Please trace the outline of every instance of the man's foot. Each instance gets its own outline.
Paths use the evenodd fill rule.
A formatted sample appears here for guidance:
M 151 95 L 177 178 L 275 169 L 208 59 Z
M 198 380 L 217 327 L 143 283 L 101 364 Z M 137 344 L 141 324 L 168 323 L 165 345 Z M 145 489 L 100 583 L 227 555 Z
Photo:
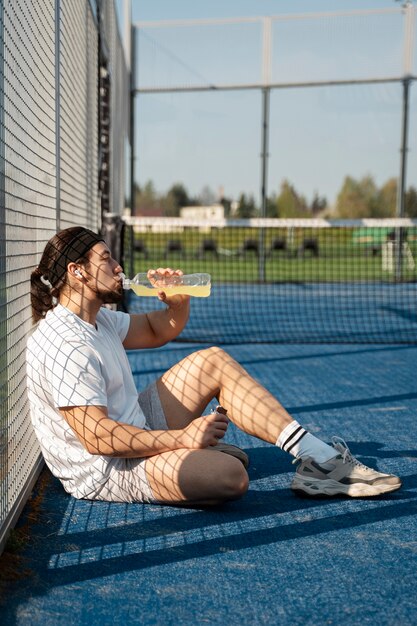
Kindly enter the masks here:
M 312 458 L 297 459 L 293 462 L 300 460 L 300 464 L 291 484 L 291 489 L 300 495 L 314 497 L 345 495 L 351 497 L 371 497 L 396 490 L 401 487 L 401 480 L 397 476 L 379 472 L 364 465 L 354 458 L 346 444 L 343 440 L 337 437 L 333 437 L 332 442 L 334 448 L 338 451 L 338 455 L 324 464 L 318 464 Z

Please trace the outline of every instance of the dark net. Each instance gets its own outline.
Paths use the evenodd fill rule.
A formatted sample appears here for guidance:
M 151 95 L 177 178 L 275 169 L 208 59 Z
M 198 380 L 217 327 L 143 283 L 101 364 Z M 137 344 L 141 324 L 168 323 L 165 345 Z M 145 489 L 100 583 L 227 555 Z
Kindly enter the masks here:
M 212 291 L 209 298 L 193 298 L 190 321 L 180 337 L 180 341 L 221 343 L 274 342 L 291 343 L 417 343 L 417 316 L 415 312 L 417 289 L 416 255 L 417 251 L 417 220 L 368 220 L 341 222 L 286 220 L 229 220 L 211 224 L 179 220 L 158 219 L 150 220 L 136 218 L 130 222 L 126 243 L 125 272 L 133 275 L 151 268 L 165 267 L 180 268 L 185 273 L 206 272 L 212 276 Z M 130 312 L 146 312 L 161 306 L 156 298 L 141 298 L 128 291 L 127 306 Z

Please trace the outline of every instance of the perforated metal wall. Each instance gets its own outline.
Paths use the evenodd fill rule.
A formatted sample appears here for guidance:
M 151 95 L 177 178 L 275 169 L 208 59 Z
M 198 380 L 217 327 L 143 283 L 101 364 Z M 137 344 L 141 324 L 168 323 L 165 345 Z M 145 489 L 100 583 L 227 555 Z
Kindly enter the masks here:
M 126 146 L 129 135 L 129 121 L 130 99 L 125 95 L 129 93 L 130 85 L 130 78 L 129 69 L 126 64 L 123 47 L 119 35 L 115 12 L 111 4 L 102 0 L 101 4 L 102 26 L 105 41 L 107 45 L 108 63 L 108 68 L 110 79 L 110 106 L 111 120 L 109 152 L 110 158 L 109 166 L 112 173 L 110 187 L 110 206 L 113 213 L 119 214 L 123 213 L 127 191 L 126 186 L 128 167 L 126 156 Z
M 98 31 L 91 12 L 89 3 L 84 0 L 74 0 L 70 2 L 61 2 L 60 90 L 60 167 L 61 175 L 60 186 L 61 190 L 60 205 L 60 227 L 64 228 L 73 224 L 88 226 L 94 230 L 99 228 L 100 218 L 97 171 L 98 157 L 98 78 L 97 71 Z
M 29 288 L 29 275 L 37 263 L 48 239 L 59 229 L 74 225 L 84 225 L 98 231 L 102 222 L 99 186 L 99 25 L 100 5 L 91 0 L 0 0 L 0 551 L 3 546 L 7 531 L 16 518 L 42 463 L 38 445 L 32 430 L 26 395 L 25 366 L 25 350 L 27 338 L 32 329 Z M 101 24 L 111 23 L 103 30 L 112 34 L 112 43 L 108 46 L 111 65 L 125 77 L 126 65 L 121 52 L 120 41 L 113 42 L 118 34 L 113 0 L 107 0 L 105 13 L 100 16 Z M 127 127 L 117 119 L 120 114 L 116 105 L 111 112 L 110 125 L 112 129 L 124 128 L 122 135 L 127 136 Z M 111 201 L 109 208 L 113 213 L 122 210 L 118 200 L 114 207 Z M 118 176 L 123 163 L 117 166 L 115 192 L 119 188 Z M 128 99 L 128 92 L 117 95 L 119 99 Z M 113 180 L 113 172 L 110 167 L 108 179 Z M 123 152 L 117 158 L 123 161 Z
M 5 0 L 2 4 L 2 50 L 3 54 L 2 75 L 2 151 L 4 157 L 2 211 L 4 221 L 1 246 L 2 268 L 1 282 L 2 286 L 1 368 L 2 372 L 1 425 L 2 434 L 0 500 L 0 519 L 4 528 L 10 520 L 13 510 L 25 493 L 25 485 L 29 484 L 40 458 L 38 445 L 30 424 L 25 386 L 25 352 L 26 338 L 31 328 L 28 277 L 44 244 L 55 230 L 56 182 L 55 149 L 55 67 L 54 2 L 34 2 L 30 0 Z

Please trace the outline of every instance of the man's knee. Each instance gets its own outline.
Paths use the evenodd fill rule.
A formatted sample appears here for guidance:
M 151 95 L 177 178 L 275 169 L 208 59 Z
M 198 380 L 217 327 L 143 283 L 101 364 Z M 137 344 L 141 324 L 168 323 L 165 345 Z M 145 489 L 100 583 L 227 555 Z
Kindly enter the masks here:
M 216 346 L 212 346 L 198 351 L 194 353 L 195 363 L 206 370 L 210 368 L 214 370 L 218 370 L 225 361 L 231 359 L 230 355 L 223 349 Z
M 233 499 L 238 499 L 245 495 L 249 486 L 249 478 L 247 473 L 241 462 L 233 457 L 228 460 L 228 466 L 226 471 L 222 472 L 221 478 L 219 480 L 219 490 L 223 498 L 232 500 Z

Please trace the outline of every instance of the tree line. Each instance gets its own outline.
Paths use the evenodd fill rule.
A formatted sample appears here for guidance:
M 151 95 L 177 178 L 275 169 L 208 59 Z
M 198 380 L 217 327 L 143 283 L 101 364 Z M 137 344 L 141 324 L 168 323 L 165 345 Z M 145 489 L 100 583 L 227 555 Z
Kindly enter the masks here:
M 267 199 L 266 210 L 267 217 L 282 218 L 296 218 L 321 217 L 339 219 L 378 218 L 396 217 L 398 187 L 396 178 L 389 179 L 381 187 L 377 186 L 372 176 L 368 175 L 358 179 L 346 175 L 336 199 L 335 206 L 331 207 L 325 197 L 316 193 L 310 202 L 287 180 L 283 179 L 278 193 L 272 192 Z M 176 217 L 180 215 L 180 208 L 190 206 L 205 206 L 217 203 L 224 205 L 225 217 L 245 218 L 258 217 L 261 212 L 260 208 L 253 195 L 242 193 L 236 200 L 226 197 L 219 197 L 207 186 L 196 196 L 191 196 L 182 183 L 176 183 L 165 193 L 159 193 L 151 180 L 142 186 L 135 185 L 134 191 L 133 214 L 138 215 Z M 417 218 L 417 189 L 410 185 L 405 194 L 405 217 Z

